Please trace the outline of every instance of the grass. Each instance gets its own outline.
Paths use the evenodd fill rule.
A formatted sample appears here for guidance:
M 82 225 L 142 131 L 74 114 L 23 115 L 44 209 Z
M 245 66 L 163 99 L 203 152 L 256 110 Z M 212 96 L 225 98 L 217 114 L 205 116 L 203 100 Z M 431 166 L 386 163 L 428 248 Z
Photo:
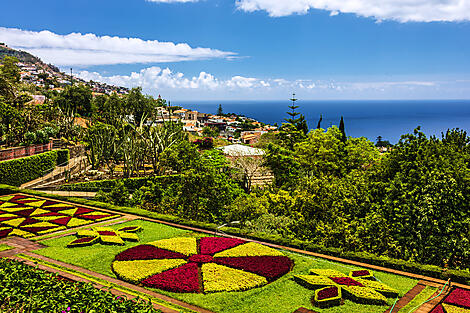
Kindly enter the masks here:
M 0 244 L 0 252 L 8 250 L 14 249 L 14 247 L 12 247 L 6 244 Z
M 310 301 L 314 291 L 306 289 L 292 280 L 293 275 L 300 274 L 307 274 L 310 268 L 326 268 L 338 270 L 346 274 L 350 271 L 360 268 L 304 255 L 286 252 L 294 260 L 295 266 L 292 271 L 278 280 L 264 287 L 241 292 L 205 294 L 187 294 L 173 293 L 155 289 L 155 291 L 192 304 L 220 313 L 249 313 L 253 312 L 268 313 L 274 312 L 281 313 L 291 313 L 300 307 L 313 308 Z M 136 220 L 117 225 L 110 226 L 116 229 L 124 226 L 143 226 L 143 231 L 139 233 L 140 243 L 128 243 L 124 246 L 107 246 L 99 244 L 90 247 L 66 248 L 67 243 L 73 240 L 74 236 L 70 236 L 42 241 L 47 247 L 36 251 L 36 253 L 71 264 L 83 267 L 88 269 L 111 277 L 115 277 L 111 270 L 111 264 L 116 254 L 133 246 L 156 240 L 180 236 L 204 236 L 203 234 L 195 233 L 148 221 Z M 326 309 L 314 308 L 317 312 L 334 313 L 344 312 L 373 313 L 386 311 L 387 306 L 362 305 L 346 300 L 343 306 Z M 375 272 L 376 278 L 399 291 L 401 297 L 418 282 L 409 278 L 381 272 Z M 395 299 L 388 299 L 388 305 L 392 305 Z
M 416 309 L 433 295 L 437 290 L 437 288 L 428 286 L 427 286 L 417 295 L 405 306 L 398 311 L 401 313 L 408 313 L 415 312 Z

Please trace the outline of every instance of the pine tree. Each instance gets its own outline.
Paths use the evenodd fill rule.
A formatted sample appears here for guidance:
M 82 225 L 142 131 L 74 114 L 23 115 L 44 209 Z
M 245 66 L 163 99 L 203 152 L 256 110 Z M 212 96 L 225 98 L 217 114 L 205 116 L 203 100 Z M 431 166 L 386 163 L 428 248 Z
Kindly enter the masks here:
M 298 99 L 295 98 L 295 94 L 294 92 L 292 99 L 289 99 L 292 101 L 292 105 L 288 106 L 292 111 L 293 112 L 285 112 L 291 117 L 287 119 L 284 119 L 289 123 L 293 125 L 296 125 L 298 121 L 298 120 L 297 116 L 301 113 L 297 112 L 296 113 L 296 109 L 300 107 L 295 104 Z
M 220 103 L 217 111 L 217 115 L 219 116 L 223 116 L 223 111 L 222 106 Z
M 347 139 L 345 131 L 345 127 L 344 123 L 343 116 L 341 116 L 340 124 L 339 125 L 339 129 L 341 132 L 342 136 L 341 140 L 344 142 L 346 142 Z
M 320 117 L 320 118 L 317 125 L 317 129 L 320 129 L 321 128 L 322 116 L 321 114 Z

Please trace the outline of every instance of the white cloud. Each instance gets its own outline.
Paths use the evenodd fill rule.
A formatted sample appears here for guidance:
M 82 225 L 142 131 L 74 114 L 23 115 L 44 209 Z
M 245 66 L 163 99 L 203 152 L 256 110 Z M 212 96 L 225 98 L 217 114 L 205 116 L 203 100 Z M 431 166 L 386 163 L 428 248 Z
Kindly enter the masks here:
M 275 17 L 287 16 L 294 14 L 305 14 L 311 9 L 328 10 L 333 15 L 340 13 L 351 13 L 366 17 L 371 17 L 379 20 L 396 20 L 402 22 L 408 22 L 412 21 L 419 22 L 444 21 L 466 21 L 470 20 L 470 0 L 383 0 L 379 1 L 375 0 L 236 0 L 236 6 L 240 9 L 249 12 L 263 10 L 268 12 L 270 16 Z
M 92 34 L 73 33 L 66 35 L 61 35 L 48 31 L 35 32 L 12 28 L 0 27 L 0 41 L 7 43 L 11 47 L 22 49 L 38 56 L 46 62 L 61 66 L 73 65 L 82 66 L 142 63 L 150 63 L 173 62 L 218 58 L 232 58 L 237 55 L 232 52 L 228 52 L 207 48 L 194 48 L 185 43 L 160 42 L 156 40 L 144 40 L 137 38 L 129 38 L 105 36 L 99 36 Z
M 235 76 L 227 80 L 220 80 L 211 74 L 204 72 L 200 72 L 198 76 L 187 78 L 184 74 L 179 72 L 175 73 L 168 68 L 163 69 L 155 66 L 143 69 L 139 72 L 133 72 L 129 75 L 125 75 L 103 76 L 96 72 L 82 71 L 78 73 L 79 77 L 85 80 L 90 80 L 108 83 L 109 84 L 130 87 L 142 86 L 145 90 L 174 89 L 199 89 L 208 91 L 212 90 L 221 89 L 227 90 L 240 89 L 267 88 L 270 87 L 270 83 L 260 79 L 239 76 Z
M 297 92 L 305 98 L 340 98 L 353 99 L 360 98 L 364 99 L 371 98 L 421 98 L 429 96 L 438 91 L 440 87 L 449 88 L 453 83 L 418 80 L 388 81 L 328 81 L 303 79 L 299 80 L 290 80 L 279 78 L 266 78 L 246 77 L 238 75 L 225 79 L 218 78 L 210 73 L 202 72 L 191 77 L 179 72 L 174 72 L 168 68 L 155 67 L 145 68 L 138 72 L 133 72 L 128 75 L 105 76 L 96 72 L 82 71 L 77 75 L 83 79 L 104 82 L 109 84 L 130 87 L 141 86 L 145 92 L 155 95 L 160 94 L 174 98 L 181 99 L 185 98 L 192 99 L 270 99 L 287 95 L 293 92 Z M 466 91 L 468 87 L 463 86 Z

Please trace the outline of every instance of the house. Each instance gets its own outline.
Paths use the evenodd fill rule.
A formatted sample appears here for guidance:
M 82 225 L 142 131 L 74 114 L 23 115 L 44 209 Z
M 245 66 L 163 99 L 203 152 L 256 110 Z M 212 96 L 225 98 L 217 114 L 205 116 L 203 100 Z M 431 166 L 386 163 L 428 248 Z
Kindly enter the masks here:
M 219 149 L 226 155 L 230 157 L 249 156 L 261 156 L 265 154 L 265 152 L 261 149 L 250 147 L 245 145 L 237 144 L 234 144 L 230 145 L 218 148 Z
M 258 130 L 254 131 L 247 131 L 241 132 L 240 137 L 241 142 L 251 145 L 256 143 L 257 142 L 258 142 L 262 135 L 263 134 L 269 132 L 267 131 L 261 130 Z

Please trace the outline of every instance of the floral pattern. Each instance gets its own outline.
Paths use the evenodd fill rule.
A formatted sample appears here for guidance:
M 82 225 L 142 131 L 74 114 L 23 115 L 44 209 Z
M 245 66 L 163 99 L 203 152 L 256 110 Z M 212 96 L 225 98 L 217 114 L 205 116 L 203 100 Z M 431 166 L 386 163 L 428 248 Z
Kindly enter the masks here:
M 260 244 L 232 238 L 204 237 L 199 239 L 192 237 L 179 237 L 156 241 L 134 247 L 126 250 L 117 255 L 112 265 L 113 270 L 119 278 L 135 283 L 139 283 L 147 287 L 156 288 L 174 292 L 202 293 L 229 291 L 241 291 L 263 286 L 289 272 L 293 265 L 292 260 L 276 250 Z M 159 260 L 158 267 L 148 262 Z M 166 269 L 163 264 L 170 264 Z

